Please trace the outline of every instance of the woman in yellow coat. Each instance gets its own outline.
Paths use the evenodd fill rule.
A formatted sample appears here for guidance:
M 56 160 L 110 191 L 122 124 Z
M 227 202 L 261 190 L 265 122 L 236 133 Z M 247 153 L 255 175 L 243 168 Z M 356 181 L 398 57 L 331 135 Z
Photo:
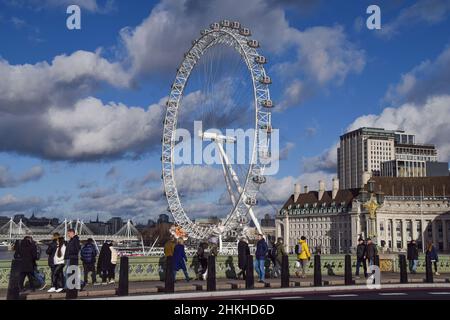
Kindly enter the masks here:
M 296 251 L 298 260 L 298 266 L 299 270 L 300 268 L 302 269 L 302 273 L 301 277 L 305 279 L 306 263 L 310 260 L 311 254 L 308 245 L 306 241 L 306 237 L 302 236 L 300 240 L 299 241 L 298 246 Z M 296 275 L 299 276 L 299 271 L 300 270 L 296 271 Z

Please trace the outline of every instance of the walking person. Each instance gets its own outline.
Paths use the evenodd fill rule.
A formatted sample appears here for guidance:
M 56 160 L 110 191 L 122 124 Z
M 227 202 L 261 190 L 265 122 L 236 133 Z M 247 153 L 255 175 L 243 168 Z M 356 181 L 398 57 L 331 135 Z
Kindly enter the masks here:
M 242 274 L 242 279 L 246 281 L 246 273 L 248 261 L 248 257 L 250 253 L 247 237 L 243 237 L 239 240 L 238 245 L 238 266 L 240 269 L 240 271 L 237 276 L 239 278 Z
M 199 273 L 197 278 L 199 279 L 197 280 L 204 280 L 203 275 L 206 274 L 207 268 L 208 259 L 209 251 L 208 244 L 205 242 L 201 242 L 197 251 L 197 256 L 200 267 Z
M 109 244 L 106 241 L 102 246 L 102 247 L 99 254 L 97 264 L 97 273 L 101 276 L 103 286 L 108 284 L 107 279 L 108 279 L 108 275 L 112 267 L 111 264 L 111 252 Z
M 64 290 L 64 273 L 65 261 L 64 259 L 66 248 L 65 242 L 63 237 L 59 237 L 57 240 L 57 244 L 54 256 L 53 257 L 54 272 L 52 274 L 52 287 L 48 290 L 49 294 L 54 292 L 59 293 Z
M 108 271 L 108 276 L 109 284 L 114 284 L 115 282 L 115 272 L 118 259 L 118 252 L 114 247 L 112 241 L 109 245 L 111 253 L 111 262 L 110 267 Z
M 411 240 L 407 248 L 407 259 L 409 263 L 409 269 L 412 274 L 415 274 L 416 272 L 419 256 L 419 251 L 417 246 L 415 240 Z
M 258 238 L 257 244 L 256 245 L 255 260 L 254 265 L 259 278 L 258 282 L 263 283 L 265 282 L 265 263 L 268 252 L 268 246 L 262 234 L 258 234 L 257 238 Z
M 78 290 L 82 288 L 79 287 L 80 282 L 79 257 L 79 253 L 81 249 L 80 241 L 78 235 L 76 235 L 75 230 L 71 228 L 67 231 L 67 235 L 69 239 L 68 243 L 66 245 L 66 249 L 64 258 L 66 261 L 66 267 L 71 269 L 74 268 L 73 271 L 66 272 L 67 276 L 66 279 L 77 273 L 76 279 L 76 288 L 70 288 Z
M 429 257 L 434 266 L 435 274 L 435 275 L 439 276 L 437 264 L 438 260 L 438 256 L 437 251 L 435 247 L 431 241 L 429 241 L 427 245 L 426 256 L 428 259 Z
M 56 251 L 58 247 L 58 239 L 60 238 L 60 234 L 58 233 L 54 233 L 52 239 L 51 243 L 49 244 L 47 248 L 46 253 L 48 256 L 48 265 L 51 271 L 51 279 L 53 279 L 55 270 L 54 258 Z M 50 291 L 52 288 L 48 291 L 50 292 Z
M 283 256 L 286 256 L 287 254 L 284 247 L 283 238 L 279 237 L 277 240 L 276 244 L 274 246 L 272 254 L 275 257 L 274 262 L 274 277 L 278 278 L 281 274 L 281 269 Z
M 356 250 L 357 261 L 356 264 L 356 269 L 355 278 L 359 279 L 359 273 L 361 265 L 363 266 L 364 274 L 365 278 L 367 278 L 368 277 L 366 260 L 367 252 L 367 247 L 364 240 L 361 238 L 358 239 L 358 244 Z
M 36 244 L 32 240 L 31 236 L 26 236 L 22 241 L 18 242 L 15 247 L 15 251 L 14 258 L 20 261 L 19 266 L 20 273 L 19 278 L 19 287 L 21 291 L 24 291 L 24 284 L 25 278 L 28 278 L 29 285 L 31 290 L 35 292 L 34 279 L 34 272 L 36 264 L 37 256 L 37 251 Z
M 182 270 L 185 276 L 186 281 L 189 282 L 191 279 L 188 274 L 186 266 L 187 258 L 185 251 L 184 242 L 185 241 L 181 238 L 178 239 L 178 243 L 175 247 L 174 249 L 173 260 L 174 258 L 173 269 L 174 279 L 176 279 L 176 273 L 180 270 Z
M 375 265 L 375 259 L 378 254 L 378 251 L 376 245 L 372 242 L 371 238 L 368 238 L 367 240 L 366 253 L 367 260 L 369 261 L 369 266 L 371 266 Z
M 298 269 L 296 272 L 296 276 L 299 277 L 300 273 L 300 268 L 301 270 L 301 278 L 305 278 L 306 276 L 306 265 L 309 260 L 310 262 L 311 254 L 311 253 L 307 243 L 305 235 L 304 237 L 303 235 L 296 246 L 297 259 L 298 265 L 297 263 Z
M 90 272 L 91 274 L 92 284 L 95 285 L 96 283 L 96 273 L 95 266 L 97 254 L 97 249 L 92 238 L 89 238 L 86 243 L 81 250 L 80 254 L 83 265 L 84 277 L 84 282 L 86 286 L 88 283 L 88 276 Z

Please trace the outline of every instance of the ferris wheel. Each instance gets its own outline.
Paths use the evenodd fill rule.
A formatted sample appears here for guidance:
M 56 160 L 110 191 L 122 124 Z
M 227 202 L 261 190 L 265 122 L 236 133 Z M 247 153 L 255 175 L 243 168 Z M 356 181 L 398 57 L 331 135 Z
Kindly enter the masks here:
M 224 20 L 219 23 L 212 23 L 209 29 L 202 30 L 199 38 L 193 41 L 190 50 L 185 54 L 182 62 L 179 67 L 166 104 L 167 109 L 164 124 L 162 143 L 162 177 L 169 210 L 178 226 L 182 228 L 193 239 L 204 239 L 214 236 L 223 236 L 231 231 L 242 233 L 246 228 L 251 219 L 257 230 L 261 233 L 260 225 L 253 211 L 253 207 L 258 204 L 257 197 L 260 186 L 268 181 L 263 173 L 271 156 L 270 145 L 270 136 L 272 132 L 271 111 L 274 105 L 270 97 L 269 87 L 273 82 L 267 74 L 264 67 L 267 62 L 266 58 L 258 53 L 259 42 L 251 38 L 251 32 L 248 28 L 242 27 L 240 23 Z M 254 130 L 252 147 L 249 151 L 249 162 L 244 169 L 239 171 L 229 158 L 224 147 L 236 142 L 236 137 L 203 131 L 196 134 L 196 138 L 214 143 L 219 151 L 225 190 L 229 197 L 229 208 L 225 218 L 221 220 L 220 225 L 207 225 L 195 223 L 192 218 L 195 212 L 189 212 L 182 203 L 180 193 L 177 187 L 176 170 L 174 159 L 174 151 L 177 144 L 176 137 L 177 126 L 182 122 L 179 118 L 183 111 L 183 99 L 187 85 L 193 73 L 210 51 L 219 46 L 231 49 L 236 55 L 244 67 L 249 90 L 247 90 L 251 100 L 246 109 L 251 111 L 251 125 Z M 215 59 L 210 57 L 206 67 L 215 63 Z M 207 80 L 210 86 L 214 85 L 213 81 Z M 212 115 L 217 111 L 211 110 Z

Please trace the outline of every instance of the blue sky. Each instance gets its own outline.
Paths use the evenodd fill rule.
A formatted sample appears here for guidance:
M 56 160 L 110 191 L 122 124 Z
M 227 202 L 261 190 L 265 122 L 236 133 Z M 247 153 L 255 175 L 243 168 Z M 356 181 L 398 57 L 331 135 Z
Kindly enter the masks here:
M 417 135 L 417 141 L 437 144 L 441 161 L 450 161 L 450 33 L 450 0 L 416 1 L 399 0 L 393 1 L 276 1 L 272 0 L 228 1 L 170 0 L 154 1 L 111 1 L 0 0 L 0 215 L 10 216 L 19 213 L 86 219 L 105 218 L 117 215 L 143 222 L 167 211 L 167 205 L 163 196 L 160 179 L 160 144 L 163 103 L 183 54 L 202 29 L 223 18 L 236 19 L 253 31 L 253 37 L 261 42 L 261 52 L 270 59 L 266 69 L 273 79 L 271 94 L 279 108 L 273 114 L 273 124 L 279 129 L 284 157 L 280 162 L 280 170 L 263 189 L 264 197 L 256 214 L 272 213 L 291 194 L 295 182 L 315 188 L 321 178 L 329 184 L 335 173 L 335 145 L 342 132 L 362 126 L 376 126 L 405 129 Z M 211 185 L 211 171 L 206 167 L 179 175 L 179 183 L 193 217 L 221 214 L 224 208 L 215 197 L 223 191 Z M 71 31 L 66 28 L 66 7 L 74 2 L 81 6 L 83 30 Z M 366 9 L 372 3 L 381 7 L 382 30 L 366 29 Z

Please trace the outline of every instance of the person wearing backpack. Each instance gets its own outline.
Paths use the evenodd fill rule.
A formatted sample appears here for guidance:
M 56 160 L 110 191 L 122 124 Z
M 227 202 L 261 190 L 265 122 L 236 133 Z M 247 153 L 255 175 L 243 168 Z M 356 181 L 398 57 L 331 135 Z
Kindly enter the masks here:
M 63 237 L 59 237 L 57 241 L 57 245 L 53 259 L 54 271 L 52 275 L 52 287 L 48 290 L 49 294 L 54 292 L 59 293 L 64 290 L 64 280 L 65 254 L 66 248 L 65 241 Z
M 209 251 L 208 249 L 208 245 L 206 242 L 201 242 L 197 251 L 197 255 L 200 266 L 200 268 L 198 276 L 198 280 L 203 280 L 203 276 L 206 272 L 207 270 L 208 256 Z
M 97 250 L 94 243 L 93 239 L 89 238 L 86 243 L 81 250 L 80 254 L 83 265 L 84 275 L 84 282 L 86 286 L 88 283 L 88 277 L 89 273 L 91 273 L 92 283 L 94 286 L 96 283 L 96 273 L 95 266 L 97 254 Z
M 355 278 L 359 280 L 359 273 L 361 265 L 363 266 L 364 274 L 365 278 L 367 278 L 368 277 L 366 259 L 367 252 L 367 248 L 365 242 L 362 238 L 358 238 L 358 244 L 356 250 L 357 261 L 356 264 L 356 269 Z
M 308 246 L 306 241 L 306 237 L 304 236 L 303 235 L 299 241 L 298 245 L 296 245 L 296 250 L 298 261 L 298 266 L 300 270 L 300 267 L 302 271 L 301 278 L 305 278 L 306 269 L 306 265 L 307 261 L 309 261 L 311 257 L 311 254 Z M 299 276 L 299 270 L 297 270 L 295 275 Z
M 272 252 L 273 257 L 274 255 L 274 277 L 277 277 L 281 275 L 281 269 L 283 256 L 287 255 L 286 251 L 285 250 L 283 242 L 283 238 L 279 237 L 276 243 L 273 247 Z

